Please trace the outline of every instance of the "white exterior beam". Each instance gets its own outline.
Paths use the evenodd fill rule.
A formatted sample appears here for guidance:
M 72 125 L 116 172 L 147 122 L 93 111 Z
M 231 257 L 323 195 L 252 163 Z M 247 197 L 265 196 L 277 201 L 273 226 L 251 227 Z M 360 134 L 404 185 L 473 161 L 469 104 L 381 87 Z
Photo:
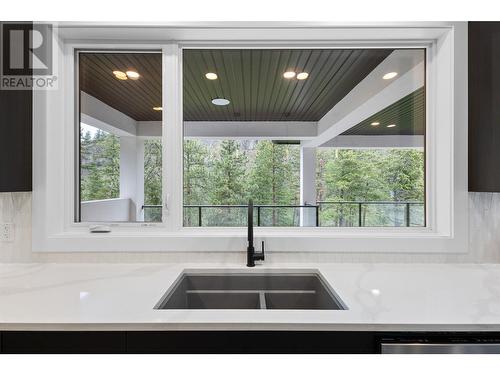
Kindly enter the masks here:
M 352 127 L 413 92 L 424 85 L 425 79 L 424 52 L 417 50 L 396 50 L 380 64 L 362 81 L 326 114 L 318 123 L 318 136 L 303 145 L 307 147 L 317 147 L 332 139 Z M 398 76 L 390 81 L 382 79 L 385 73 L 396 71 Z
M 277 121 L 184 121 L 184 134 L 185 138 L 206 138 L 223 139 L 227 138 L 232 139 L 250 139 L 305 140 L 312 139 L 317 136 L 317 122 Z M 137 136 L 146 137 L 161 137 L 162 131 L 162 121 L 138 121 Z
M 320 147 L 347 148 L 349 149 L 378 148 L 411 148 L 420 149 L 424 147 L 424 135 L 379 135 L 381 136 L 373 135 L 340 135 L 321 145 Z

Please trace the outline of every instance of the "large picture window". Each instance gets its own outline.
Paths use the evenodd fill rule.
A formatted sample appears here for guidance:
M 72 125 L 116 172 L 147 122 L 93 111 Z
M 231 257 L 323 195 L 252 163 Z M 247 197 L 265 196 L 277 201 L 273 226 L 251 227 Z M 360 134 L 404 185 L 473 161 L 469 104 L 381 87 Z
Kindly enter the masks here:
M 184 226 L 246 226 L 246 208 L 249 200 L 253 199 L 255 226 L 316 227 L 422 227 L 426 225 L 425 192 L 425 49 L 208 49 L 183 49 L 184 190 Z
M 81 27 L 67 24 L 54 44 L 57 66 L 61 66 L 57 90 L 33 91 L 34 188 L 33 193 L 33 249 L 37 251 L 194 251 L 235 252 L 244 250 L 249 200 L 253 200 L 255 236 L 266 241 L 266 251 L 459 253 L 467 250 L 467 182 L 466 169 L 467 121 L 466 46 L 467 24 L 450 22 L 391 25 L 330 25 L 283 27 L 258 24 L 218 27 L 188 26 Z

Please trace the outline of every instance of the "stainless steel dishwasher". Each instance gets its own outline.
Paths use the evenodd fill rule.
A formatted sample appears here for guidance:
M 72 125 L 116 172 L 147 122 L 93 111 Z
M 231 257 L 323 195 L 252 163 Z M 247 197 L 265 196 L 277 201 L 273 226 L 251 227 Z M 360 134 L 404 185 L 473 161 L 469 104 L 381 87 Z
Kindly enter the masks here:
M 382 341 L 381 344 L 381 353 L 384 354 L 500 354 L 500 340 L 482 339 L 468 339 L 459 341 L 453 340 L 441 341 L 423 340 L 403 340 L 399 341 L 397 340 L 388 342 Z

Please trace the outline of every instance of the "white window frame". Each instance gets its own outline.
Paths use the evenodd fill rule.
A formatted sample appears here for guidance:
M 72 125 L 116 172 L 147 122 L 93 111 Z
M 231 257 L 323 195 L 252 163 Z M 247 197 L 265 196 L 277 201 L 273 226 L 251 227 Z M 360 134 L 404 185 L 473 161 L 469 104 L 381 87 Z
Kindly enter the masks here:
M 33 102 L 34 162 L 33 216 L 33 252 L 112 251 L 195 251 L 232 252 L 245 250 L 246 228 L 183 227 L 182 165 L 183 161 L 182 94 L 182 48 L 212 47 L 243 48 L 426 48 L 426 118 L 426 228 L 333 228 L 319 227 L 279 228 L 255 227 L 255 236 L 266 240 L 270 252 L 364 252 L 462 253 L 468 250 L 467 144 L 467 22 L 456 23 L 416 23 L 340 25 L 298 24 L 262 24 L 130 25 L 121 27 L 95 24 L 88 27 L 60 24 L 59 31 L 59 90 L 34 92 Z M 163 109 L 163 169 L 164 223 L 109 223 L 112 232 L 103 234 L 89 233 L 89 223 L 74 223 L 75 177 L 75 122 L 77 106 L 75 102 L 75 49 L 163 50 Z

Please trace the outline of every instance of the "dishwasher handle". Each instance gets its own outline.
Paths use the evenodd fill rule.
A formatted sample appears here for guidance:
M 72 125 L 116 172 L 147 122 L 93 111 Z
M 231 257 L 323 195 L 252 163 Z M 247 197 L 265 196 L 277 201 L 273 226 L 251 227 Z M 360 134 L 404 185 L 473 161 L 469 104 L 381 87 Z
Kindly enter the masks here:
M 425 343 L 417 342 L 413 343 L 381 343 L 381 353 L 384 354 L 500 354 L 500 343 Z

